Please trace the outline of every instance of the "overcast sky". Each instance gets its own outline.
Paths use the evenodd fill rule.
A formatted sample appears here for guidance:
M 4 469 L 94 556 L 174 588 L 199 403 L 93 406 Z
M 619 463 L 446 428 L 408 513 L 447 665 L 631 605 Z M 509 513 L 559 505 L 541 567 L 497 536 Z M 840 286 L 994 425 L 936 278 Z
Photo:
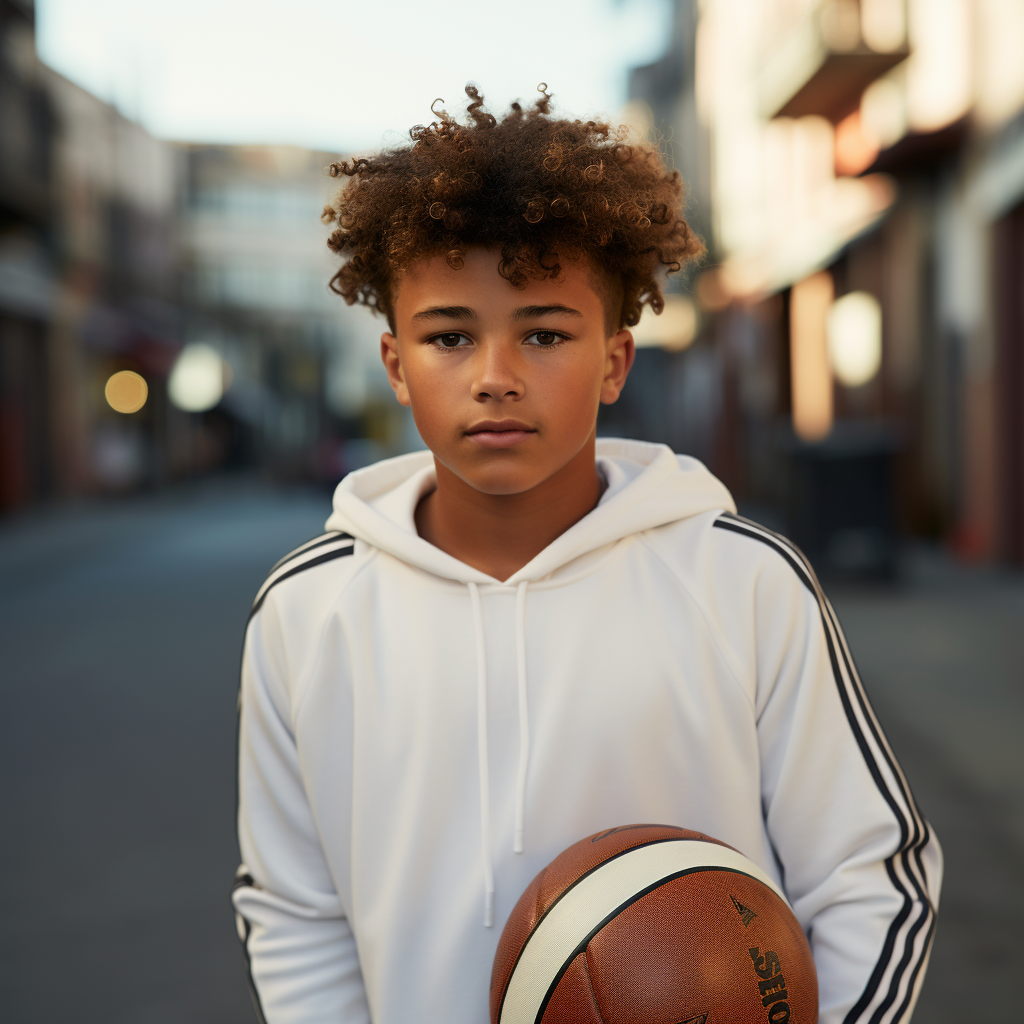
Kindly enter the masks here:
M 37 0 L 37 45 L 42 59 L 72 80 L 109 101 L 162 137 L 209 142 L 287 142 L 336 152 L 375 148 L 391 133 L 431 119 L 429 104 L 440 95 L 454 109 L 464 107 L 464 83 L 474 81 L 499 110 L 513 98 L 531 99 L 537 82 L 547 81 L 560 111 L 575 116 L 617 112 L 624 101 L 627 68 L 657 59 L 664 51 L 669 23 L 669 0 L 453 0 L 245 0 Z

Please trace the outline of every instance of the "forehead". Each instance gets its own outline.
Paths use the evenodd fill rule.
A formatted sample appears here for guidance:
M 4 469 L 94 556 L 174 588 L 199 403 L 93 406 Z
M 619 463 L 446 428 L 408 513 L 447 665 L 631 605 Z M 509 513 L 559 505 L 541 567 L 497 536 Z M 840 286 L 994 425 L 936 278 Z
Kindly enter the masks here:
M 465 252 L 462 266 L 458 269 L 451 268 L 442 254 L 415 261 L 407 267 L 395 284 L 394 308 L 397 321 L 406 321 L 422 309 L 441 306 L 466 306 L 481 315 L 508 316 L 524 306 L 566 305 L 578 310 L 585 317 L 603 318 L 604 312 L 599 278 L 588 260 L 560 260 L 561 270 L 558 278 L 530 279 L 524 288 L 515 287 L 499 273 L 500 249 L 472 247 Z

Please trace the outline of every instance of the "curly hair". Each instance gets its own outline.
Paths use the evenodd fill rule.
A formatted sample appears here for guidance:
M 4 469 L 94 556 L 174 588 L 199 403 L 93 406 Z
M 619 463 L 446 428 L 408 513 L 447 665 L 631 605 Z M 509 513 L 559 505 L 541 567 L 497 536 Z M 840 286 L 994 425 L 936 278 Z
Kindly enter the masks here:
M 479 90 L 467 84 L 468 123 L 462 124 L 434 102 L 435 122 L 410 129 L 412 143 L 329 166 L 331 176 L 349 179 L 322 213 L 325 224 L 336 224 L 327 244 L 345 260 L 329 284 L 348 304 L 361 303 L 385 314 L 393 330 L 394 288 L 404 269 L 418 259 L 443 254 L 451 268 L 461 268 L 467 246 L 500 247 L 499 273 L 518 289 L 532 279 L 560 276 L 561 260 L 588 259 L 615 298 L 605 297 L 610 331 L 637 324 L 645 303 L 659 314 L 665 306 L 658 271 L 674 272 L 703 252 L 703 244 L 683 218 L 683 183 L 677 170 L 668 171 L 655 147 L 626 143 L 627 131 L 602 122 L 558 119 L 550 116 L 551 96 L 543 82 L 532 110 L 515 103 L 500 121 L 486 110 Z

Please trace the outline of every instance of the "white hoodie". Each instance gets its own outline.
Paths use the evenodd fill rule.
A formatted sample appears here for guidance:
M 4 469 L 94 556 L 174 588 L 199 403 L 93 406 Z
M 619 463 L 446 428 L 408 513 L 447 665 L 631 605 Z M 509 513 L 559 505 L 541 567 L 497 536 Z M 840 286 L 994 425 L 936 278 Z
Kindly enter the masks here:
M 834 614 L 798 549 L 773 533 L 735 516 L 730 494 L 700 463 L 657 445 L 606 439 L 598 442 L 598 466 L 608 485 L 598 506 L 504 583 L 462 563 L 417 536 L 412 513 L 435 482 L 429 451 L 393 459 L 349 475 L 336 491 L 328 532 L 281 560 L 257 595 L 246 638 L 240 701 L 239 833 L 243 859 L 233 898 L 259 1009 L 268 1024 L 485 1024 L 492 959 L 503 923 L 529 880 L 565 847 L 601 829 L 644 821 L 698 829 L 736 847 L 782 884 L 812 944 L 819 975 L 822 1024 L 908 1022 L 928 957 L 941 873 L 941 852 L 872 713 Z

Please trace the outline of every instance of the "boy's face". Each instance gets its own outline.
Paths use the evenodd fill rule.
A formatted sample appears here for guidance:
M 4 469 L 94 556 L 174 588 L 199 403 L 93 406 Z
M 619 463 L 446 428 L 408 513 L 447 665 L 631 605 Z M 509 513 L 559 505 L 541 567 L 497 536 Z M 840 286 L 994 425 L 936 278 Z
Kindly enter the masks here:
M 534 281 L 519 290 L 498 274 L 499 251 L 476 247 L 467 251 L 463 268 L 454 271 L 441 256 L 421 260 L 406 270 L 397 287 L 394 303 L 395 336 L 386 332 L 381 339 L 382 357 L 398 401 L 411 407 L 418 431 L 437 459 L 449 470 L 478 491 L 494 495 L 519 494 L 541 484 L 582 454 L 595 435 L 598 406 L 617 400 L 634 357 L 633 339 L 625 329 L 607 338 L 605 311 L 596 274 L 586 262 L 564 262 L 560 278 Z

